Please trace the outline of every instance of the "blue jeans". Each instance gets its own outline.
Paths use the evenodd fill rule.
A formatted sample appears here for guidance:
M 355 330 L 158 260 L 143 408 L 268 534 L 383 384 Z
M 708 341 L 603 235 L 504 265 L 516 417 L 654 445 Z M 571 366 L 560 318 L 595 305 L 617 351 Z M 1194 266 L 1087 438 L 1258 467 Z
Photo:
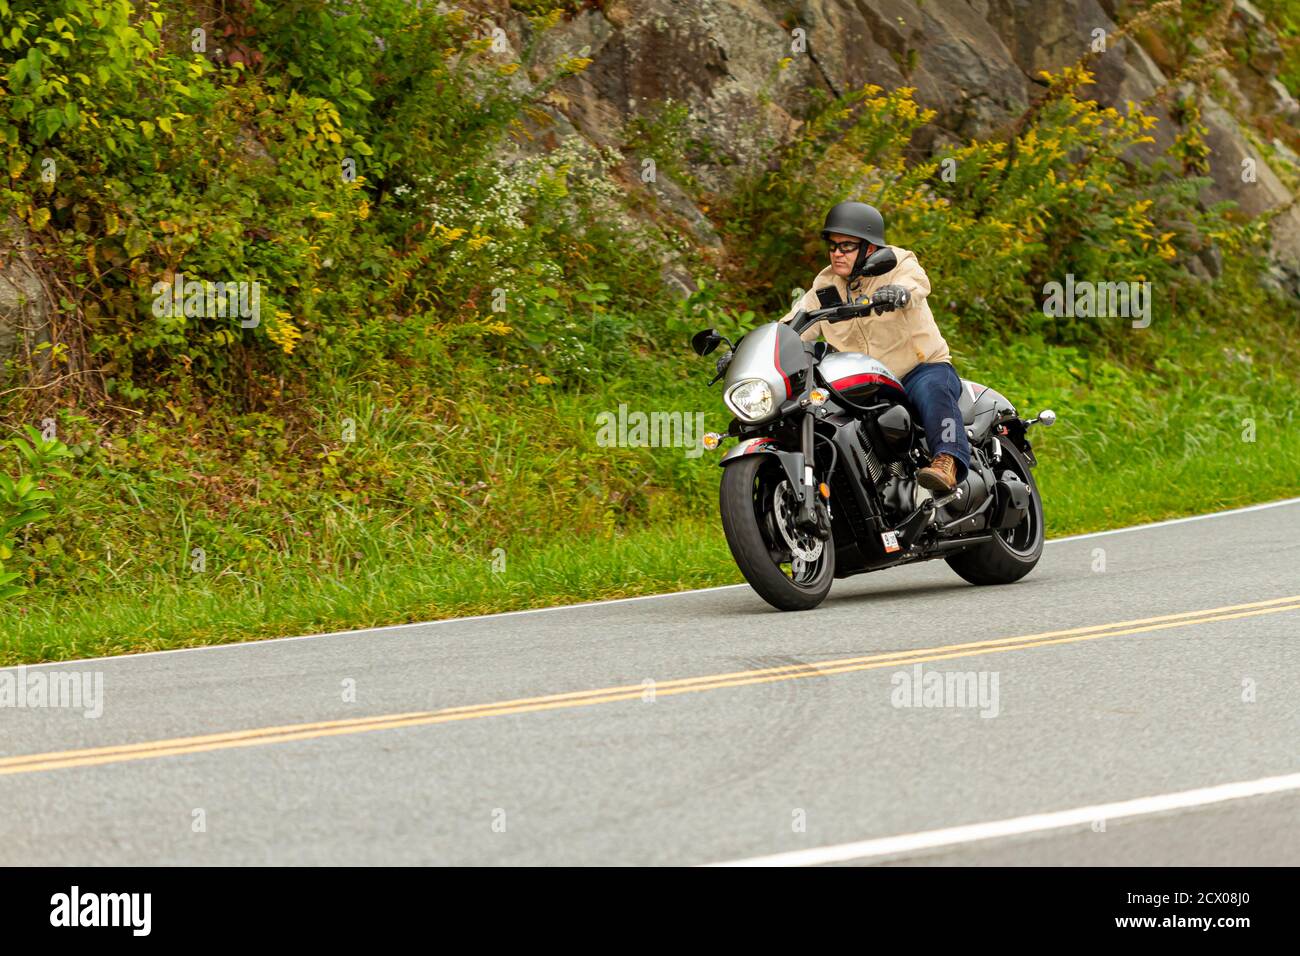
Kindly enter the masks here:
M 901 380 L 911 403 L 921 419 L 932 456 L 947 453 L 958 462 L 957 481 L 962 481 L 967 474 L 970 458 L 970 448 L 959 406 L 962 384 L 952 365 L 946 362 L 920 363 Z

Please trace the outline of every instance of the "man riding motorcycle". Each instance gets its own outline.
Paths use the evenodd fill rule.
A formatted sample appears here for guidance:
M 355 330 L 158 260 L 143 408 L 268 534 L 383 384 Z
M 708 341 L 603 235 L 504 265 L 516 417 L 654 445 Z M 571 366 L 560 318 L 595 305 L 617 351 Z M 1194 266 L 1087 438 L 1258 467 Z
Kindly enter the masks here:
M 800 335 L 804 341 L 814 341 L 820 333 L 835 350 L 865 353 L 881 362 L 898 377 L 923 424 L 932 458 L 931 465 L 918 471 L 918 483 L 935 493 L 951 492 L 966 476 L 971 454 L 959 406 L 962 384 L 951 362 L 949 350 L 925 299 L 932 287 L 914 252 L 892 246 L 898 265 L 883 276 L 865 277 L 860 274 L 865 260 L 875 249 L 886 246 L 883 217 L 876 208 L 861 202 L 849 201 L 837 204 L 827 213 L 822 234 L 830 248 L 830 264 L 817 275 L 811 288 L 781 321 L 788 322 L 801 310 L 812 311 L 821 307 L 817 291 L 833 285 L 843 303 L 869 303 L 889 310 L 832 324 L 817 322 Z

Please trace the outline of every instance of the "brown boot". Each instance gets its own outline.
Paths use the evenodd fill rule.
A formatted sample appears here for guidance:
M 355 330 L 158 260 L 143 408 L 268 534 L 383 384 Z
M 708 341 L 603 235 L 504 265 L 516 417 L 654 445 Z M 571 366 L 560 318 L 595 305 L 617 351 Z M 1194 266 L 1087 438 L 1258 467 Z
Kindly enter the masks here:
M 918 481 L 921 486 L 933 492 L 951 493 L 956 488 L 957 462 L 951 455 L 944 453 L 935 457 L 930 465 L 918 471 Z

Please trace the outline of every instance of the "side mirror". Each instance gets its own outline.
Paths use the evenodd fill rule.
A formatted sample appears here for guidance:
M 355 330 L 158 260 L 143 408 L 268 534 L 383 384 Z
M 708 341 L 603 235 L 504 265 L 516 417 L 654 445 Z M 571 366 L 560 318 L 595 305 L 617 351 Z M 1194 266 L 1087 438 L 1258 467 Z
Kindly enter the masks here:
M 897 255 L 888 247 L 882 247 L 868 256 L 864 263 L 860 275 L 871 277 L 883 275 L 893 270 L 897 265 Z
M 1049 427 L 1055 423 L 1056 419 L 1056 413 L 1048 408 L 1039 413 L 1037 417 L 1026 424 L 1026 428 L 1031 425 L 1038 424 Z
M 713 328 L 698 331 L 691 339 L 691 346 L 697 355 L 704 356 L 714 351 L 724 339 Z

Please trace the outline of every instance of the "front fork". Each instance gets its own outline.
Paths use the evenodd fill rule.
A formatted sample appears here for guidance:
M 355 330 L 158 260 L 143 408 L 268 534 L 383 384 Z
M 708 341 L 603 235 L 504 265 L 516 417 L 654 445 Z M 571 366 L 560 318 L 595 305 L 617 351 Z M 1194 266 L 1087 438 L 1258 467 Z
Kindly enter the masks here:
M 767 445 L 760 452 L 777 457 L 798 503 L 793 520 L 797 528 L 821 540 L 827 540 L 831 533 L 829 505 L 819 503 L 821 496 L 813 467 L 815 463 L 815 420 L 812 412 L 807 412 L 800 425 L 799 450 L 787 452 L 770 439 L 760 439 L 760 443 Z M 759 450 L 752 446 L 742 449 L 741 445 L 726 454 L 721 463 L 724 467 L 737 456 Z
M 801 480 L 796 486 L 799 502 L 799 507 L 796 524 L 799 528 L 823 541 L 829 539 L 831 531 L 829 507 L 821 502 L 821 495 L 814 472 L 815 454 L 815 414 L 810 410 L 805 415 L 801 425 L 801 447 L 800 456 L 802 469 Z
M 796 523 L 802 529 L 814 534 L 818 527 L 815 507 L 817 492 L 813 464 L 815 460 L 814 443 L 814 416 L 810 413 L 806 413 L 801 424 L 801 451 L 802 465 L 801 484 L 798 492 L 799 498 L 799 509 Z

